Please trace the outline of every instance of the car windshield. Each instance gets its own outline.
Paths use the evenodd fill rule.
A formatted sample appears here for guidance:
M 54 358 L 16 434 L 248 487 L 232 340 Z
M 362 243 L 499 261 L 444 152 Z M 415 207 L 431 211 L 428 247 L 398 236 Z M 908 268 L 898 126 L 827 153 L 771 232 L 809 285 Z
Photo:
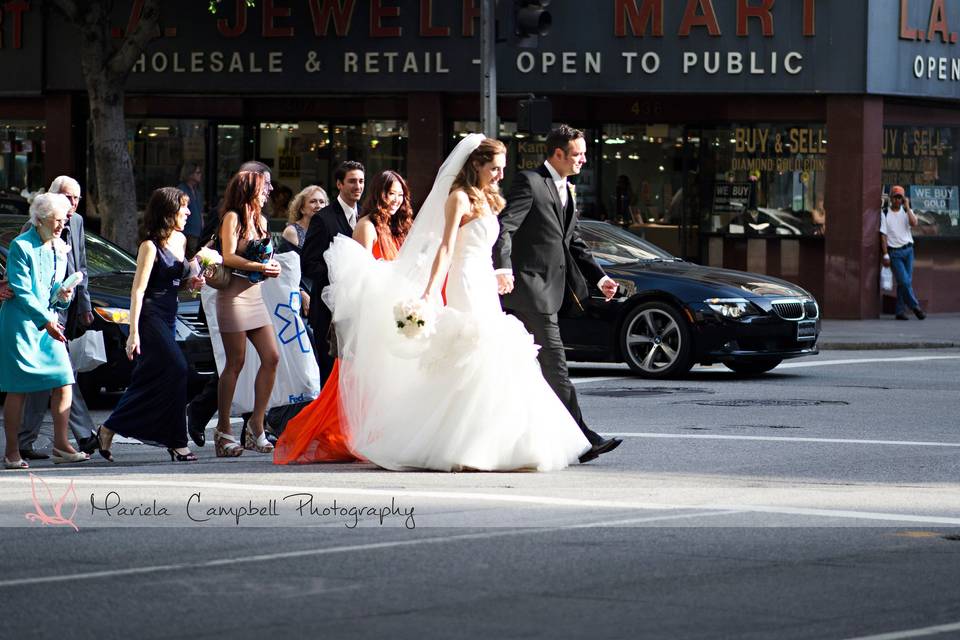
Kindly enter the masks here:
M 86 233 L 85 242 L 87 257 L 88 277 L 94 277 L 106 274 L 122 272 L 135 272 L 136 262 L 134 258 L 118 247 L 110 243 L 101 237 L 91 233 Z M 4 273 L 6 260 L 6 250 L 12 240 L 20 234 L 22 222 L 18 221 L 8 225 L 5 220 L 0 226 L 0 270 L 0 274 Z
M 87 257 L 88 277 L 94 277 L 106 274 L 121 272 L 136 272 L 136 261 L 126 252 L 102 238 L 87 232 L 85 240 Z
M 650 243 L 628 232 L 607 223 L 594 221 L 580 221 L 580 235 L 590 248 L 595 258 L 602 264 L 622 264 L 633 263 L 646 260 L 658 260 L 671 261 L 676 259 L 674 256 Z

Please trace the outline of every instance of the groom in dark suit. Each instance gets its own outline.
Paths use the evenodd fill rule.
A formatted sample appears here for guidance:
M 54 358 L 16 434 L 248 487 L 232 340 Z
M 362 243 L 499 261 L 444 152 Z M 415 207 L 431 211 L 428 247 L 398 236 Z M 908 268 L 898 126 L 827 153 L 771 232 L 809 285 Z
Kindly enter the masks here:
M 326 348 L 326 339 L 332 319 L 331 310 L 321 301 L 321 292 L 329 283 L 328 269 L 323 254 L 339 233 L 351 237 L 359 216 L 359 202 L 363 194 L 365 178 L 363 164 L 353 161 L 345 161 L 339 165 L 334 174 L 335 185 L 339 195 L 326 207 L 320 210 L 312 219 L 308 228 L 300 256 L 302 275 L 312 281 L 309 319 L 318 347 L 315 352 L 320 372 L 321 383 L 327 379 L 332 369 L 334 360 Z
M 622 441 L 617 438 L 605 439 L 586 425 L 577 401 L 575 389 L 569 378 L 565 353 L 558 326 L 558 312 L 567 297 L 577 306 L 587 298 L 591 287 L 597 286 L 608 301 L 615 295 L 618 286 L 599 266 L 579 233 L 573 192 L 567 182 L 569 176 L 578 174 L 586 159 L 586 145 L 583 133 L 564 124 L 549 133 L 546 144 L 547 161 L 535 171 L 523 171 L 515 179 L 507 198 L 507 206 L 499 217 L 501 230 L 493 251 L 493 259 L 504 309 L 519 319 L 541 347 L 538 356 L 543 375 L 580 427 L 592 447 L 580 457 L 580 462 L 587 462 L 616 448 Z

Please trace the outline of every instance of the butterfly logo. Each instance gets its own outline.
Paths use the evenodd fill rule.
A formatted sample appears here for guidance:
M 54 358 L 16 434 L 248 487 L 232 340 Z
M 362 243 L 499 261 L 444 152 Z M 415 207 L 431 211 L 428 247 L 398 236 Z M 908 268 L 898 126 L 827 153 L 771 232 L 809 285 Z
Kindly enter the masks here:
M 30 472 L 32 498 L 35 510 L 24 515 L 29 522 L 37 522 L 46 526 L 70 526 L 78 533 L 79 529 L 73 520 L 78 510 L 79 500 L 72 480 L 61 497 L 55 501 L 51 490 L 44 480 Z M 40 502 L 41 496 L 47 500 L 47 504 L 52 505 L 53 514 L 47 514 Z M 72 510 L 68 516 L 63 516 L 64 506 L 68 499 L 72 499 Z

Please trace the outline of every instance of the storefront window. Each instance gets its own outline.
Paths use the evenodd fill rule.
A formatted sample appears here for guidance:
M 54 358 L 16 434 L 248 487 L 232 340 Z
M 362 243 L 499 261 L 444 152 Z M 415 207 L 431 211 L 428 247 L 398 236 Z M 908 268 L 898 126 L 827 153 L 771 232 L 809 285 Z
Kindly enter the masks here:
M 0 212 L 22 212 L 25 207 L 24 197 L 48 186 L 44 184 L 45 123 L 41 121 L 21 121 L 0 122 Z
M 128 135 L 132 143 L 132 157 L 138 209 L 143 210 L 152 192 L 157 188 L 179 185 L 181 165 L 190 162 L 196 162 L 204 166 L 206 155 L 207 120 L 163 119 L 127 120 Z
M 261 122 L 259 131 L 260 159 L 271 167 L 274 190 L 269 213 L 271 217 L 284 217 L 286 206 L 292 197 L 304 187 L 313 184 L 319 185 L 329 192 L 333 191 L 333 173 L 341 161 L 354 160 L 363 163 L 369 176 L 388 168 L 404 174 L 406 167 L 407 129 L 405 121 L 391 120 L 379 120 L 355 124 L 341 124 L 312 121 L 288 122 Z
M 826 226 L 826 217 L 824 208 L 827 138 L 825 125 L 735 124 L 700 132 L 700 171 L 706 182 L 701 185 L 700 199 L 705 231 L 735 235 L 766 236 L 785 236 L 824 235 Z
M 912 230 L 913 235 L 930 236 L 960 236 L 960 155 L 955 150 L 955 144 L 960 141 L 960 128 L 898 126 L 884 128 L 883 159 L 883 175 L 884 193 L 889 193 L 890 186 L 901 185 L 906 189 L 912 208 L 919 218 L 919 225 Z

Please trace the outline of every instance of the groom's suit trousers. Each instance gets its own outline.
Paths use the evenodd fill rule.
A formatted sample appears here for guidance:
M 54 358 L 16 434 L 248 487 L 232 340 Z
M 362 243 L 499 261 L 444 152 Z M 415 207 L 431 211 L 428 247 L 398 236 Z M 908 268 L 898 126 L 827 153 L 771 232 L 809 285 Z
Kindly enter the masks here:
M 50 390 L 27 393 L 24 405 L 21 427 L 18 437 L 20 449 L 31 449 L 39 434 L 43 419 L 48 410 L 51 396 Z M 76 441 L 87 438 L 93 435 L 93 422 L 78 385 L 75 382 L 72 386 L 72 403 L 70 408 L 68 425 Z
M 604 439 L 589 428 L 584 421 L 578 402 L 574 385 L 570 380 L 564 346 L 560 335 L 557 313 L 548 314 L 510 309 L 504 310 L 518 318 L 533 336 L 536 344 L 540 346 L 538 358 L 544 378 L 567 409 L 591 444 L 600 442 Z

